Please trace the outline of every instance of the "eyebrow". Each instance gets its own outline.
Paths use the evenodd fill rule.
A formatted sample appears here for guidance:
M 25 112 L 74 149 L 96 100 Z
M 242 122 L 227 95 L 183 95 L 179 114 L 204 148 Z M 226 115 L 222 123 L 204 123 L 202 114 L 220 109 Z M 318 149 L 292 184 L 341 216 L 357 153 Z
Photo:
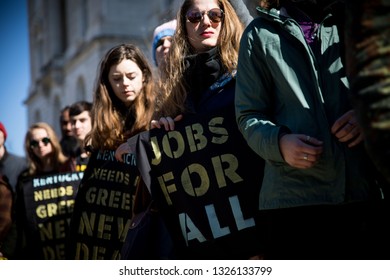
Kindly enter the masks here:
M 123 73 L 115 72 L 111 74 L 113 75 L 111 76 L 121 76 L 122 74 Z M 126 72 L 125 75 L 134 74 L 136 74 L 136 71 L 132 71 L 130 72 Z

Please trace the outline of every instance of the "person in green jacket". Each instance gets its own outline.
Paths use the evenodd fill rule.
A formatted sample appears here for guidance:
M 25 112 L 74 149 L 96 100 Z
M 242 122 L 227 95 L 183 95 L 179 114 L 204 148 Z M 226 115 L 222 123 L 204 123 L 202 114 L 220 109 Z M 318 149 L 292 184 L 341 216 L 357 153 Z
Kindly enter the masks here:
M 263 182 L 260 194 L 260 219 L 264 224 L 268 247 L 265 258 L 272 259 L 355 259 L 378 258 L 374 253 L 375 247 L 371 244 L 375 231 L 375 215 L 371 202 L 382 199 L 380 189 L 376 183 L 377 173 L 365 150 L 363 133 L 350 101 L 349 86 L 343 63 L 342 48 L 336 14 L 343 9 L 340 1 L 282 0 L 278 1 L 260 1 L 259 16 L 252 21 L 246 29 L 241 40 L 238 64 L 235 102 L 237 123 L 250 147 L 266 161 Z

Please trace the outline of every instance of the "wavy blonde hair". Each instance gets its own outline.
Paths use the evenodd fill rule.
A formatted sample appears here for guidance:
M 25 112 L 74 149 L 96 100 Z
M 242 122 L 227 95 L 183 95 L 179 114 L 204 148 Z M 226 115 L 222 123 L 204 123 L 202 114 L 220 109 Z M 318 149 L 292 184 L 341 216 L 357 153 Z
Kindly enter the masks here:
M 38 129 L 44 129 L 47 133 L 51 143 L 52 147 L 52 153 L 49 154 L 49 161 L 54 170 L 60 170 L 61 166 L 66 163 L 68 158 L 63 154 L 59 140 L 54 130 L 48 123 L 43 122 L 39 122 L 30 126 L 26 134 L 24 144 L 25 150 L 27 155 L 28 165 L 28 175 L 38 175 L 44 171 L 44 164 L 41 159 L 36 156 L 31 147 L 32 134 L 33 130 Z
M 100 64 L 98 77 L 96 83 L 91 114 L 92 127 L 90 133 L 86 136 L 85 143 L 92 146 L 93 149 L 115 149 L 121 144 L 125 142 L 128 137 L 142 131 L 149 129 L 154 110 L 155 100 L 155 83 L 150 65 L 145 56 L 139 48 L 132 44 L 121 44 L 110 49 L 102 60 Z M 111 67 L 120 63 L 126 59 L 133 61 L 141 69 L 144 79 L 142 92 L 134 101 L 130 107 L 126 107 L 123 103 L 115 94 L 109 82 L 109 72 Z
M 187 93 L 185 88 L 186 82 L 184 78 L 185 65 L 184 64 L 184 57 L 195 53 L 189 41 L 186 29 L 186 14 L 193 4 L 193 0 L 185 0 L 177 14 L 177 27 L 166 61 L 166 65 L 161 74 L 160 84 L 160 88 L 162 95 L 161 107 L 156 114 L 156 117 L 167 116 L 175 116 L 186 111 L 185 105 L 185 101 L 187 97 Z M 228 0 L 218 0 L 218 5 L 224 12 L 224 17 L 220 24 L 222 24 L 217 44 L 218 51 L 220 56 L 223 67 L 229 72 L 233 72 L 236 68 L 238 59 L 238 53 L 241 36 L 243 32 L 244 26 L 238 17 L 234 9 L 231 5 Z

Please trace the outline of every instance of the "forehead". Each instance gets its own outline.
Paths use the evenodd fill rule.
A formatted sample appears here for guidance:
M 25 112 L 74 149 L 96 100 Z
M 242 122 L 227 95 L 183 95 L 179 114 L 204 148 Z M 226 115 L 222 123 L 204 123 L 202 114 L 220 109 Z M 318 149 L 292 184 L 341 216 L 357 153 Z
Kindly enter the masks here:
M 89 111 L 85 110 L 80 113 L 81 114 L 76 115 L 72 115 L 71 118 L 72 120 L 86 118 L 90 118 L 90 114 Z
M 158 40 L 161 41 L 170 40 L 174 37 L 170 35 L 168 35 L 163 37 L 162 37 Z
M 209 10 L 209 9 L 219 7 L 218 2 L 218 0 L 194 0 L 191 6 L 193 8 L 195 8 Z
M 31 138 L 34 139 L 40 139 L 48 136 L 48 134 L 46 130 L 42 128 L 34 128 L 33 130 L 32 128 L 31 134 Z
M 61 115 L 61 119 L 65 120 L 69 119 L 69 110 L 64 110 L 66 111 L 63 111 Z
M 110 74 L 121 73 L 126 73 L 141 72 L 141 70 L 137 64 L 133 61 L 129 59 L 124 59 L 119 63 L 115 65 L 111 66 L 110 70 Z

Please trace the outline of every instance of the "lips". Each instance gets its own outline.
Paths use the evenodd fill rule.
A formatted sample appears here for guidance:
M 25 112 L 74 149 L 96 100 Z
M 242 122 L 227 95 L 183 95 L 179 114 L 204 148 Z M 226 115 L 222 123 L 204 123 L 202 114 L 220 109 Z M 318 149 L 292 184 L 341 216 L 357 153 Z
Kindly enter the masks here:
M 210 31 L 205 31 L 200 34 L 202 35 L 209 35 L 209 36 L 214 34 L 214 32 Z
M 202 34 L 201 32 L 201 37 L 205 38 L 209 38 L 213 37 L 214 34 L 210 32 L 203 32 Z
M 212 31 L 208 31 L 207 30 L 203 31 L 201 34 L 200 32 L 200 36 L 205 38 L 209 38 L 214 36 L 214 32 Z

